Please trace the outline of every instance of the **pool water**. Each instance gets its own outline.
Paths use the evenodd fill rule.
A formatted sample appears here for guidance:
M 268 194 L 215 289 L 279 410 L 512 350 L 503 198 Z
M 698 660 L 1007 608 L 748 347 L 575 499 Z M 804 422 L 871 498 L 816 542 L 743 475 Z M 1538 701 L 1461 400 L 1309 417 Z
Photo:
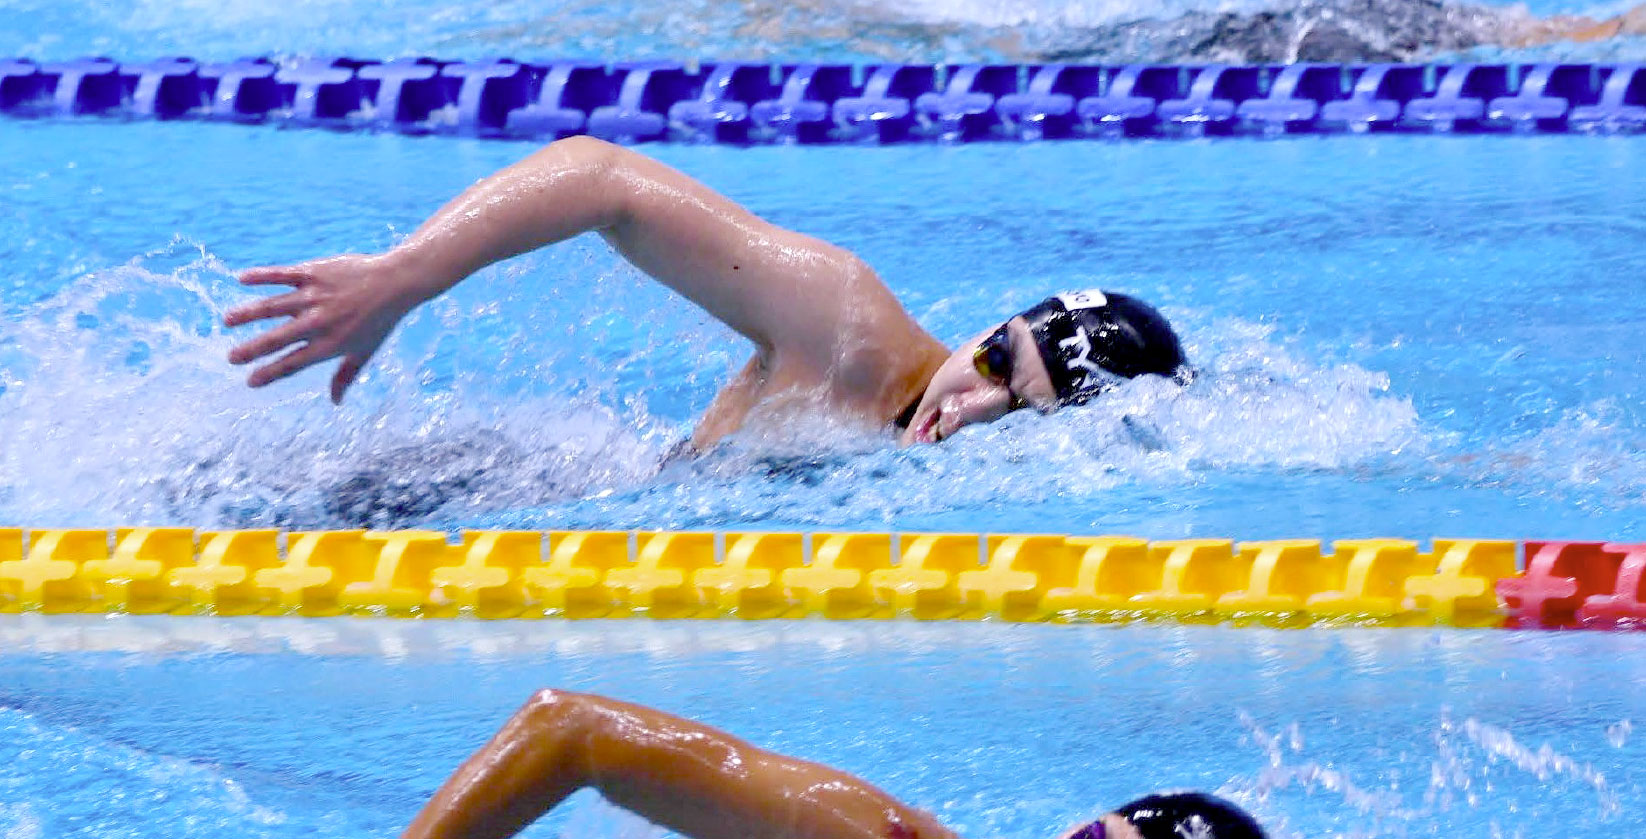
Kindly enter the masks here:
M 647 148 L 773 220 L 846 245 L 872 263 L 918 319 L 944 341 L 957 342 L 1053 291 L 1101 285 L 1154 300 L 1179 327 L 1200 377 L 1189 389 L 1139 380 L 1089 406 L 1043 418 L 1026 412 L 936 446 L 897 450 L 886 437 L 829 427 L 765 428 L 694 464 L 658 465 L 750 348 L 704 314 L 635 272 L 591 236 L 488 269 L 409 319 L 340 410 L 324 401 L 324 370 L 254 393 L 223 357 L 238 338 L 216 324 L 225 307 L 251 297 L 232 280 L 236 268 L 387 247 L 466 184 L 531 152 L 528 144 L 186 124 L 1 122 L 0 312 L 0 519 L 31 525 L 341 526 L 889 529 L 1131 533 L 1146 537 L 1461 536 L 1632 539 L 1646 532 L 1646 348 L 1637 278 L 1646 264 L 1646 145 L 1629 137 L 1362 137 L 1265 141 L 994 144 L 954 148 Z
M 321 370 L 255 393 L 227 363 L 222 311 L 253 296 L 233 281 L 239 268 L 389 246 L 465 185 L 531 152 L 526 144 L 191 124 L 0 120 L 0 523 L 86 525 L 982 530 L 1234 537 L 1478 536 L 1639 539 L 1646 534 L 1646 303 L 1637 290 L 1646 259 L 1646 144 L 1629 137 L 1375 137 L 876 148 L 646 148 L 774 221 L 844 244 L 866 258 L 934 335 L 955 343 L 1053 291 L 1103 285 L 1155 300 L 1180 329 L 1199 378 L 1186 390 L 1147 380 L 1050 418 L 1023 414 L 919 450 L 827 423 L 752 430 L 700 461 L 659 466 L 749 347 L 588 238 L 493 267 L 409 318 L 341 409 L 325 403 Z M 1159 786 L 1212 788 L 1253 807 L 1280 837 L 1533 837 L 1641 832 L 1646 635 L 1398 630 L 1291 631 L 1157 626 L 310 621 L 0 615 L 0 837 L 395 836 L 441 779 L 537 687 L 594 690 L 701 718 L 768 746 L 856 771 L 977 839 L 1034 839 Z M 878 59 L 888 45 L 850 35 L 866 3 L 800 4 L 821 23 L 797 37 L 748 29 L 773 8 L 758 4 L 350 4 L 52 3 L 0 0 L 0 55 L 232 58 L 246 53 L 544 57 L 553 54 Z M 1009 26 L 988 3 L 905 3 L 885 15 L 930 27 L 899 48 L 921 62 L 989 56 L 943 25 Z M 1013 14 L 1082 23 L 1260 4 L 1044 1 Z M 656 836 L 654 830 L 586 796 L 531 830 L 531 835 Z M 1638 41 L 1524 53 L 1543 58 L 1638 57 Z M 1531 10 L 1612 14 L 1623 6 L 1540 0 Z
M 839 766 L 924 809 L 973 839 L 1045 839 L 1100 810 L 1159 787 L 1214 789 L 1252 808 L 1280 838 L 1441 837 L 1448 839 L 1636 834 L 1646 826 L 1646 741 L 1634 729 L 1646 715 L 1646 634 L 1385 630 L 1306 632 L 1229 628 L 697 622 L 517 623 L 5 617 L 0 630 L 0 835 L 9 839 L 162 836 L 396 836 L 442 779 L 536 689 L 546 686 L 601 692 L 698 718 L 773 749 Z M 530 829 L 526 836 L 652 837 L 658 832 L 585 794 Z

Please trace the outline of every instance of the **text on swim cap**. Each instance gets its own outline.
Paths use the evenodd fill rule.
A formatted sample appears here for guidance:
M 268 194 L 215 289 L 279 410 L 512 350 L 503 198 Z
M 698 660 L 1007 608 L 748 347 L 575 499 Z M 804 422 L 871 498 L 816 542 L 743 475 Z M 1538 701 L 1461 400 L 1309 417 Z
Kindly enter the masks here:
M 1066 310 L 1072 311 L 1077 309 L 1100 308 L 1108 305 L 1107 299 L 1103 292 L 1099 290 L 1094 289 L 1084 291 L 1063 293 L 1055 296 L 1062 303 Z
M 1215 835 L 1210 825 L 1198 814 L 1194 814 L 1176 825 L 1175 832 L 1184 839 L 1215 839 Z
M 1093 377 L 1104 372 L 1102 367 L 1091 361 L 1089 356 L 1092 348 L 1091 342 L 1084 325 L 1077 325 L 1073 336 L 1059 341 L 1059 349 L 1066 350 L 1073 348 L 1076 354 L 1064 360 L 1069 371 L 1081 371 L 1083 377 L 1077 388 L 1084 389 L 1093 382 Z

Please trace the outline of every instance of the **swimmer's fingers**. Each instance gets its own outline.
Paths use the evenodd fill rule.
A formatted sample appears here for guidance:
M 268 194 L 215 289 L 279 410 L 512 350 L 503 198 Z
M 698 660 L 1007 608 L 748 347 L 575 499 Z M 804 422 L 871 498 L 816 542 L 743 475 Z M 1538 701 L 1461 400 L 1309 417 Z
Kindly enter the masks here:
M 346 391 L 358 376 L 361 370 L 373 354 L 368 352 L 364 354 L 346 354 L 332 378 L 330 388 L 331 401 L 335 404 L 340 404 Z
M 261 334 L 232 348 L 228 357 L 231 364 L 244 364 L 272 354 L 292 344 L 309 338 L 313 333 L 313 326 L 305 319 L 296 319 Z
M 311 299 L 300 290 L 284 294 L 266 298 L 238 306 L 228 311 L 224 317 L 224 324 L 230 328 L 261 320 L 279 317 L 297 315 L 310 305 Z
M 322 361 L 335 356 L 336 352 L 316 343 L 311 342 L 255 370 L 248 379 L 248 385 L 254 388 L 261 387 L 280 380 Z
M 312 278 L 312 271 L 306 266 L 268 266 L 249 269 L 241 273 L 238 278 L 243 285 L 268 285 L 273 284 L 299 286 Z

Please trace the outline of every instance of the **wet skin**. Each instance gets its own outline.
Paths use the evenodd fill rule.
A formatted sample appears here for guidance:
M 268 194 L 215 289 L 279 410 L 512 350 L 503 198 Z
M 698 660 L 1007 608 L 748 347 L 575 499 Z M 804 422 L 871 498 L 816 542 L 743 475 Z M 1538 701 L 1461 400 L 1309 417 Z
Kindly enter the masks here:
M 403 834 L 408 839 L 510 837 L 578 789 L 593 788 L 607 799 L 659 825 L 696 839 L 959 839 L 929 814 L 903 803 L 859 778 L 823 765 L 766 751 L 718 729 L 647 707 L 593 695 L 547 690 L 535 694 L 481 750 L 468 759 L 439 789 Z
M 224 318 L 228 326 L 284 320 L 230 350 L 234 364 L 256 364 L 247 384 L 262 387 L 314 365 L 340 358 L 331 382 L 331 397 L 338 402 L 404 315 L 487 265 L 587 232 L 597 232 L 628 261 L 716 317 L 754 344 L 754 356 L 712 402 L 693 433 L 693 446 L 706 448 L 742 427 L 755 406 L 777 417 L 821 413 L 885 427 L 920 394 L 950 352 L 912 319 L 870 266 L 844 248 L 766 222 L 690 177 L 644 155 L 590 137 L 563 139 L 473 185 L 436 212 L 405 240 L 384 254 L 347 254 L 291 265 L 250 269 L 240 276 L 247 285 L 285 285 L 293 290 L 232 309 Z
M 827 242 L 769 224 L 701 183 L 631 150 L 586 137 L 563 139 L 471 186 L 435 213 L 404 241 L 382 254 L 345 254 L 292 265 L 250 269 L 239 277 L 245 285 L 284 285 L 292 290 L 234 308 L 224 317 L 227 326 L 282 321 L 230 350 L 231 364 L 255 364 L 247 383 L 257 388 L 337 358 L 329 395 L 338 402 L 404 315 L 489 264 L 587 232 L 597 232 L 628 261 L 714 315 L 754 344 L 754 355 L 712 401 L 691 437 L 694 448 L 706 449 L 743 426 L 757 406 L 774 418 L 822 413 L 883 428 L 919 398 L 912 423 L 899 437 L 902 444 L 939 442 L 967 425 L 994 421 L 1019 404 L 1051 411 L 1056 394 L 1023 319 L 1009 321 L 1014 368 L 1006 381 L 991 381 L 977 372 L 972 351 L 996 329 L 984 331 L 951 352 L 916 323 L 872 269 L 854 254 Z
M 960 839 L 928 813 L 904 803 L 859 778 L 824 765 L 767 751 L 712 727 L 650 708 L 590 694 L 546 690 L 538 692 L 442 785 L 402 835 L 408 839 L 499 839 L 512 836 L 576 791 L 587 787 L 654 823 L 694 839 Z M 1140 839 L 1136 830 L 1117 815 L 1103 816 L 1107 835 L 1116 839 Z
M 1007 324 L 1013 368 L 1005 381 L 988 379 L 977 368 L 974 356 L 976 348 L 997 330 L 994 326 L 965 342 L 945 359 L 932 377 L 908 426 L 898 439 L 902 445 L 939 442 L 968 425 L 993 422 L 1013 410 L 1015 405 L 1022 404 L 1045 413 L 1055 410 L 1057 402 L 1055 389 L 1025 321 L 1021 316 L 1014 316 Z

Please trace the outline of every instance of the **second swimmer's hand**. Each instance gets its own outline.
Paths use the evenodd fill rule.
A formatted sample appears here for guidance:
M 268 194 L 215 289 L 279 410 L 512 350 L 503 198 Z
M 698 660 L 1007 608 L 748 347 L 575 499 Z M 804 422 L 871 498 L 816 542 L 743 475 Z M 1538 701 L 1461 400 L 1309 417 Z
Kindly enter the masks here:
M 240 282 L 247 285 L 291 285 L 292 291 L 235 307 L 224 316 L 225 325 L 232 327 L 263 320 L 284 317 L 289 320 L 234 347 L 227 358 L 236 365 L 261 360 L 296 344 L 297 348 L 255 368 L 246 381 L 250 387 L 261 387 L 333 358 L 342 358 L 331 380 L 330 397 L 336 404 L 397 323 L 421 299 L 409 292 L 410 282 L 383 257 L 349 254 L 288 266 L 253 268 L 239 275 Z

